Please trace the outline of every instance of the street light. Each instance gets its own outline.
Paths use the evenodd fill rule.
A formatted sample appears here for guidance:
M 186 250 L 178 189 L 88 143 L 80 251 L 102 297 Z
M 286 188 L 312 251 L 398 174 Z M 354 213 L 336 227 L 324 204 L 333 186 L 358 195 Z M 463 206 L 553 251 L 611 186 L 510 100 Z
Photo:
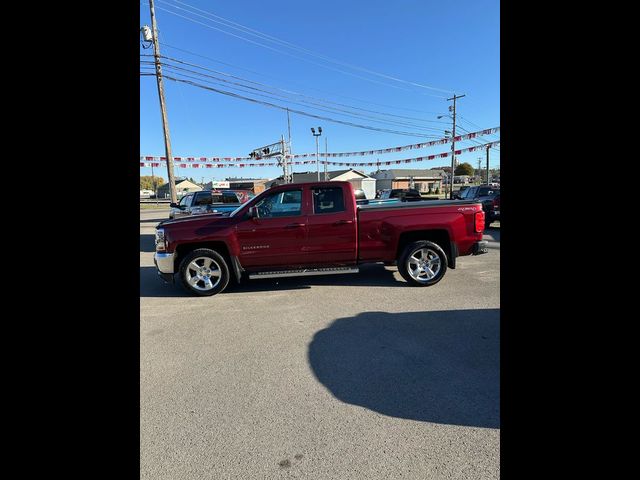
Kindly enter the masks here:
M 318 132 L 316 135 L 315 129 L 311 126 L 311 131 L 316 141 L 316 154 L 317 176 L 317 180 L 320 181 L 319 160 L 319 144 L 318 137 L 321 136 L 322 132 L 322 127 L 318 127 Z

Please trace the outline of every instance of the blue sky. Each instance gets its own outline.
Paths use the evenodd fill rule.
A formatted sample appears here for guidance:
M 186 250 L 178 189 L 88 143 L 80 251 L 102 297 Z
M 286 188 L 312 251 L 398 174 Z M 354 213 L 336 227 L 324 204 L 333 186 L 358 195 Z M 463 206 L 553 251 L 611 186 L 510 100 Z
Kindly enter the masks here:
M 256 1 L 155 0 L 162 55 L 252 81 L 320 99 L 387 114 L 414 117 L 421 120 L 384 116 L 385 120 L 414 124 L 401 126 L 378 123 L 369 118 L 354 118 L 293 103 L 301 98 L 277 101 L 257 96 L 254 90 L 235 93 L 327 117 L 383 128 L 442 137 L 445 129 L 451 130 L 451 119 L 437 120 L 437 114 L 447 114 L 450 93 L 419 87 L 334 63 L 214 22 L 220 17 L 348 65 L 466 96 L 458 101 L 459 125 L 470 132 L 500 125 L 499 80 L 499 1 L 493 0 L 436 1 L 428 0 L 367 0 L 310 2 L 287 0 Z M 167 80 L 165 86 L 173 156 L 245 156 L 255 148 L 278 141 L 281 135 L 288 136 L 286 112 Z M 292 148 L 294 153 L 315 152 L 315 140 L 309 128 L 321 126 L 320 151 L 324 151 L 327 137 L 329 152 L 372 150 L 416 143 L 434 139 L 366 130 L 291 113 Z M 165 155 L 156 81 L 153 76 L 140 77 L 140 155 Z M 283 173 L 279 167 L 250 168 L 176 169 L 176 175 L 219 180 L 229 176 L 272 178 Z M 429 155 L 449 150 L 448 144 L 429 148 L 375 156 L 346 158 L 335 161 L 385 161 Z M 385 168 L 428 168 L 450 163 L 450 158 L 395 166 Z M 148 4 L 140 0 L 140 25 L 151 25 Z M 477 166 L 477 158 L 485 154 L 474 152 L 461 155 L 459 159 Z M 192 80 L 207 86 L 232 91 L 230 87 L 203 83 L 211 78 L 198 76 Z M 277 52 L 221 32 L 216 28 L 290 54 Z M 500 165 L 500 151 L 491 149 L 491 167 Z M 293 171 L 315 171 L 315 165 L 297 165 Z M 175 62 L 174 65 L 212 75 L 220 75 Z M 381 118 L 381 114 L 349 109 L 353 113 Z M 456 149 L 475 145 L 469 141 L 456 143 Z M 154 174 L 166 177 L 166 168 L 154 169 Z M 140 168 L 140 175 L 151 175 L 151 168 Z M 500 134 L 479 139 L 483 141 L 498 140 Z M 152 49 L 139 48 L 142 55 L 152 53 Z M 363 167 L 364 172 L 374 171 L 376 167 Z M 173 69 L 174 73 L 195 74 Z

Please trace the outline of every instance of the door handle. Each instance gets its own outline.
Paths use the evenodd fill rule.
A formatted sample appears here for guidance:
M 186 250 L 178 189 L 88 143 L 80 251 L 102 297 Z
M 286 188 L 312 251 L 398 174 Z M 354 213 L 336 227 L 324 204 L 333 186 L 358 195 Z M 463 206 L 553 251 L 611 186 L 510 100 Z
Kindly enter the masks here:
M 334 225 L 338 225 L 353 224 L 353 220 L 341 220 L 334 222 Z
M 293 228 L 304 227 L 307 225 L 304 223 L 294 223 L 286 225 L 286 228 Z

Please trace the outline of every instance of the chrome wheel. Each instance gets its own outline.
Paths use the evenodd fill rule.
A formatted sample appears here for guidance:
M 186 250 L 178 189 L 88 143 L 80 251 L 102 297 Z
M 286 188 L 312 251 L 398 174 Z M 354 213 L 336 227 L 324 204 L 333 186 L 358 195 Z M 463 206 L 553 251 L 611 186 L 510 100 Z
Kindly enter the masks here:
M 406 268 L 409 274 L 415 281 L 423 283 L 433 279 L 438 275 L 441 269 L 441 260 L 439 255 L 433 250 L 429 248 L 419 248 L 412 253 L 407 260 Z
M 203 291 L 208 291 L 214 288 L 220 283 L 222 275 L 222 271 L 219 264 L 216 261 L 209 257 L 197 257 L 190 262 L 185 270 L 185 278 L 187 283 L 196 290 Z

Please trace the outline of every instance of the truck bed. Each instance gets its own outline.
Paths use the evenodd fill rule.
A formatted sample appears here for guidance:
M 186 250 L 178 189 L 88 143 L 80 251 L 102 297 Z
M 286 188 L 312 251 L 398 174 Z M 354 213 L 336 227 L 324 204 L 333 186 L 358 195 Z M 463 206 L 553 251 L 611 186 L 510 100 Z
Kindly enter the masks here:
M 439 236 L 441 243 L 447 244 L 453 239 L 457 239 L 455 246 L 457 252 L 453 256 L 469 254 L 474 242 L 482 239 L 482 234 L 474 231 L 474 213 L 482 207 L 478 202 L 469 200 L 428 200 L 424 201 L 402 202 L 385 204 L 357 205 L 358 231 L 358 261 L 363 262 L 380 260 L 393 261 L 397 255 L 397 246 L 402 244 L 401 237 L 404 232 L 419 230 L 427 231 Z

